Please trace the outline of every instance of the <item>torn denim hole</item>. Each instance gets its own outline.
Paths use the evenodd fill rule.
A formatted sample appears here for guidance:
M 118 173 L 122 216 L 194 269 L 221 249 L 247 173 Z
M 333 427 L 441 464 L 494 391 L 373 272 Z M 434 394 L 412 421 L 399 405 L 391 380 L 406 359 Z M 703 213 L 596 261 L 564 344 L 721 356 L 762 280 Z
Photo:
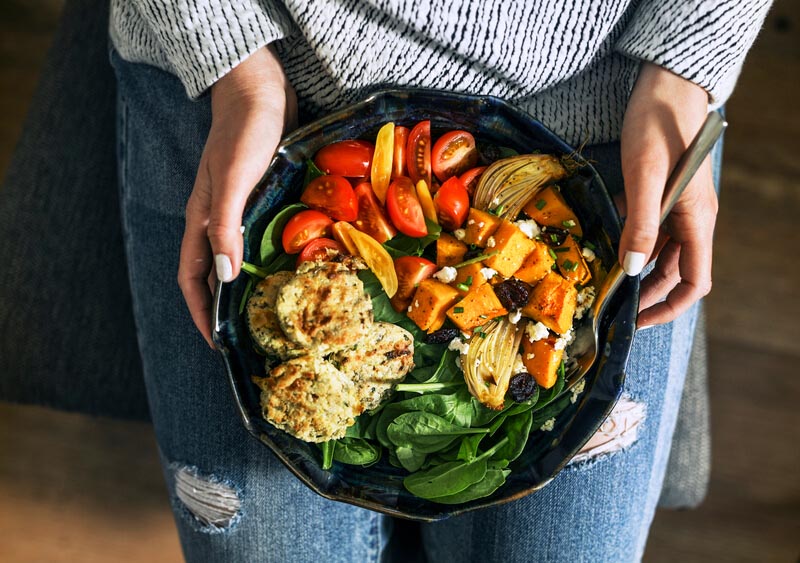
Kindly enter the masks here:
M 219 531 L 234 524 L 240 515 L 241 501 L 239 492 L 229 483 L 223 481 L 214 476 L 204 476 L 199 474 L 198 468 L 173 464 L 175 484 L 175 495 L 193 517 L 210 531 Z
M 598 430 L 572 459 L 570 465 L 581 463 L 596 459 L 600 456 L 607 455 L 626 449 L 636 442 L 639 430 L 646 417 L 646 408 L 644 404 L 633 400 L 626 395 L 621 397 L 607 418 Z

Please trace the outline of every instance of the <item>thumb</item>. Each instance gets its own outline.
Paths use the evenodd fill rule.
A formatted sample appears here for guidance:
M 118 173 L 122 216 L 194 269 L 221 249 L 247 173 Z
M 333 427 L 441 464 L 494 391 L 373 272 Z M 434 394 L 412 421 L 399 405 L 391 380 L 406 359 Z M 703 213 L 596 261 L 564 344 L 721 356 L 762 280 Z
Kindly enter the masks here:
M 207 234 L 212 250 L 217 279 L 222 282 L 230 282 L 238 276 L 243 256 L 243 239 L 241 230 L 242 216 L 247 197 L 257 180 L 249 183 L 249 178 L 228 176 L 216 179 L 212 177 L 212 197 Z
M 626 196 L 627 216 L 620 243 L 619 254 L 621 265 L 628 275 L 635 276 L 640 274 L 652 254 L 659 234 L 660 218 L 660 207 L 664 186 L 665 171 L 643 163 L 654 162 L 650 159 L 642 159 L 637 163 L 627 167 L 623 172 Z

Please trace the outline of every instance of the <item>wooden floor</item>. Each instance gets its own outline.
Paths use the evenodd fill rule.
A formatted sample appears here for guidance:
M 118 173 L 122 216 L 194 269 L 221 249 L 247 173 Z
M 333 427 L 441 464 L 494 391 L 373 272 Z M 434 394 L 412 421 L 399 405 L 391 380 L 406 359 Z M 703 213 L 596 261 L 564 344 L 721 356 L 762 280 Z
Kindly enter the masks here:
M 778 0 L 728 107 L 729 131 L 726 142 L 723 194 L 717 237 L 713 293 L 708 299 L 714 463 L 709 497 L 701 508 L 689 512 L 658 511 L 645 558 L 649 562 L 759 561 L 797 562 L 800 551 L 800 381 L 795 370 L 800 358 L 800 302 L 797 292 L 800 270 L 796 256 L 800 223 L 800 1 Z M 180 560 L 180 551 L 164 492 L 151 428 L 143 424 L 96 419 L 29 407 L 0 405 L 0 562 L 167 562 Z M 0 17 L 0 177 L 5 171 L 58 14 L 60 0 L 1 0 Z

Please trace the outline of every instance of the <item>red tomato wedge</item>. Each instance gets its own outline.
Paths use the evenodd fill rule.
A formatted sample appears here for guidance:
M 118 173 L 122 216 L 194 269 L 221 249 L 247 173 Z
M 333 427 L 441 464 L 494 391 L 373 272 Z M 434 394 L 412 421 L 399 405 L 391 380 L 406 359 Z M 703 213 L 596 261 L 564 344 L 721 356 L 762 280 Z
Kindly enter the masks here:
M 407 167 L 406 156 L 407 144 L 409 133 L 409 129 L 402 126 L 396 126 L 394 132 L 394 151 L 391 177 L 394 178 L 402 176 L 408 176 L 406 171 Z
M 310 207 L 324 213 L 335 220 L 352 221 L 357 218 L 358 204 L 354 191 L 347 179 L 342 176 L 330 175 L 324 175 L 311 180 L 305 189 L 300 199 L 304 203 Z
M 301 211 L 290 218 L 285 227 L 282 234 L 282 243 L 284 250 L 287 254 L 295 254 L 299 252 L 309 243 L 313 240 L 318 238 L 330 236 L 333 222 L 329 217 L 318 211 L 309 209 Z
M 356 187 L 354 192 L 358 201 L 358 216 L 352 224 L 357 229 L 369 235 L 382 244 L 394 237 L 398 233 L 386 217 L 375 195 L 370 183 L 364 182 Z
M 389 216 L 396 228 L 401 232 L 412 237 L 423 237 L 428 234 L 422 207 L 417 197 L 414 185 L 408 177 L 399 177 L 392 181 L 387 192 L 386 205 Z
M 461 227 L 467 217 L 469 210 L 469 194 L 461 181 L 456 175 L 444 182 L 434 196 L 434 202 L 439 220 L 440 225 L 446 230 L 452 231 Z
M 452 176 L 459 175 L 476 165 L 478 158 L 478 154 L 474 137 L 468 131 L 456 130 L 444 134 L 437 141 L 433 147 L 431 155 L 431 163 L 432 169 L 437 178 L 443 182 Z
M 394 260 L 394 266 L 398 281 L 398 287 L 397 291 L 390 301 L 393 308 L 398 312 L 405 312 L 410 304 L 413 296 L 416 290 L 416 286 L 422 281 L 432 276 L 439 269 L 434 263 L 424 258 L 415 256 L 403 256 Z
M 425 180 L 427 186 L 432 188 L 431 179 L 431 144 L 430 121 L 426 120 L 416 124 L 409 134 L 407 150 L 406 154 L 409 176 L 415 185 L 419 180 Z
M 375 147 L 372 143 L 360 140 L 344 140 L 327 145 L 319 150 L 314 159 L 315 164 L 323 173 L 348 177 L 361 177 L 369 175 Z
M 322 260 L 329 260 L 333 255 L 346 253 L 345 247 L 335 240 L 327 238 L 317 238 L 306 244 L 300 253 L 297 262 L 298 267 L 303 262 L 307 261 Z
M 470 196 L 472 196 L 478 184 L 480 177 L 487 167 L 484 166 L 472 168 L 460 175 L 460 179 L 467 190 Z

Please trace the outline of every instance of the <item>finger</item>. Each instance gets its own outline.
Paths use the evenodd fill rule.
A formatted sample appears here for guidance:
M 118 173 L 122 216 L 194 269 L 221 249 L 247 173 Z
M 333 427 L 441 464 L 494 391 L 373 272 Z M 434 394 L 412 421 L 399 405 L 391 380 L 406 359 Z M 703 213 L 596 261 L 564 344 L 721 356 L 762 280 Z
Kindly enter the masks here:
M 247 197 L 259 179 L 252 180 L 249 175 L 238 175 L 234 170 L 223 175 L 212 178 L 212 202 L 208 225 L 206 233 L 213 251 L 216 277 L 222 282 L 230 282 L 238 276 L 243 254 L 243 241 L 241 229 L 243 212 Z
M 665 242 L 656 262 L 655 268 L 641 280 L 639 311 L 644 311 L 661 300 L 680 282 L 679 265 L 680 245 L 674 241 L 670 240 Z
M 626 198 L 627 216 L 620 241 L 619 254 L 621 264 L 628 275 L 633 276 L 640 274 L 652 253 L 659 233 L 660 207 L 664 184 L 667 174 L 664 165 L 665 158 L 656 158 L 641 155 L 636 158 L 623 170 Z
M 206 234 L 208 211 L 208 204 L 203 201 L 203 197 L 196 188 L 188 200 L 186 212 L 186 224 L 181 249 L 178 273 L 178 282 L 194 323 L 208 344 L 213 348 L 211 311 L 212 307 L 212 295 L 207 285 L 206 280 L 212 268 L 212 258 Z
M 711 238 L 710 234 L 700 238 L 692 238 L 681 244 L 679 263 L 681 280 L 669 293 L 664 301 L 657 303 L 640 313 L 638 321 L 638 326 L 647 326 L 670 322 L 689 309 L 691 305 L 709 293 L 711 288 Z

